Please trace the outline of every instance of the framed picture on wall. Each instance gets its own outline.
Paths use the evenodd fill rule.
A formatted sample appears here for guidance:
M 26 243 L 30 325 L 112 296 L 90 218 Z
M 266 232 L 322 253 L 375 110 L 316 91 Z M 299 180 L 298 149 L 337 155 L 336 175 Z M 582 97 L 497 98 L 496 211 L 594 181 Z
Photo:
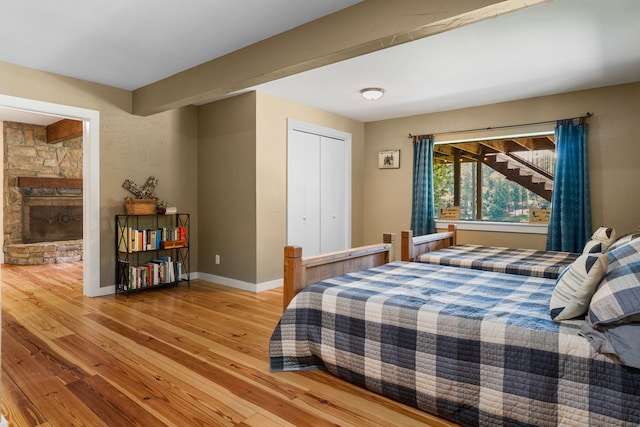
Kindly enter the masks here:
M 383 150 L 379 152 L 379 169 L 392 169 L 400 167 L 400 150 Z

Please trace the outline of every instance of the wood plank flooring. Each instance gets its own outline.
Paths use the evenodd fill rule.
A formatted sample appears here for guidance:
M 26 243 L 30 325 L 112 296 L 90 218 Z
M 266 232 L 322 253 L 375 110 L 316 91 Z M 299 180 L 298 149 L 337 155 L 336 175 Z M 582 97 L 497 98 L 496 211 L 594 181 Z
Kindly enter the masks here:
M 134 294 L 88 298 L 82 296 L 82 263 L 69 263 L 41 266 L 2 266 L 2 413 L 12 426 L 326 426 L 330 425 L 375 426 L 453 426 L 430 415 L 353 386 L 323 371 L 291 373 L 270 373 L 268 365 L 268 340 L 281 314 L 282 289 L 254 294 L 196 280 L 190 286 Z

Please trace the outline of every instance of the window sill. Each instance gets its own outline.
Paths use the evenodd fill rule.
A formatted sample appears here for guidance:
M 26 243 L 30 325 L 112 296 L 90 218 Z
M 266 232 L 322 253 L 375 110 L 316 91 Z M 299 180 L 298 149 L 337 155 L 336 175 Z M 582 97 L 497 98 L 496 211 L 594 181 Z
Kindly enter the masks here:
M 464 221 L 460 220 L 454 221 L 446 221 L 436 220 L 436 227 L 439 229 L 446 229 L 449 224 L 455 224 L 458 230 L 486 231 L 491 232 L 515 233 L 532 234 L 547 234 L 548 224 L 536 224 L 514 223 L 475 221 Z

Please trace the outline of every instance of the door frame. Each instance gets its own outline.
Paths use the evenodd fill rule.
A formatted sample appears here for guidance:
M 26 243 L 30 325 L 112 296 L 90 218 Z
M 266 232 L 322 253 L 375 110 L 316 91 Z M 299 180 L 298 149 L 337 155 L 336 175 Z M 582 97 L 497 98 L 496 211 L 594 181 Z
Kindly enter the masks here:
M 82 121 L 83 125 L 83 295 L 91 297 L 112 294 L 115 286 L 100 287 L 100 185 L 100 139 L 99 141 L 100 115 L 99 111 L 65 105 L 46 102 L 0 94 L 0 108 L 17 110 L 31 113 L 48 115 Z M 0 177 L 4 180 L 4 168 L 0 168 Z M 0 227 L 3 227 L 3 216 L 0 214 Z
M 286 240 L 288 243 L 289 223 L 289 200 L 288 196 L 289 178 L 288 170 L 289 154 L 289 145 L 292 140 L 294 131 L 304 132 L 344 141 L 346 146 L 345 155 L 345 217 L 347 220 L 345 226 L 345 243 L 347 248 L 351 248 L 352 236 L 352 134 L 347 132 L 342 131 L 306 122 L 288 118 L 287 121 L 287 205 L 286 213 L 287 223 L 287 233 Z

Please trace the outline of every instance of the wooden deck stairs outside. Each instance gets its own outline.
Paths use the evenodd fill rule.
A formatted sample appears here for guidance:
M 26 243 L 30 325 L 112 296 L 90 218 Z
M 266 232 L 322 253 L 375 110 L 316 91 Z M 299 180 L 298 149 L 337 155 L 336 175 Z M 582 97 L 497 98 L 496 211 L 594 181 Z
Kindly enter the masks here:
M 504 176 L 509 180 L 515 182 L 548 201 L 551 202 L 553 182 L 553 175 L 550 174 L 516 155 L 512 153 L 496 153 L 486 155 L 481 158 L 482 163 L 490 167 Z
M 513 181 L 550 202 L 551 198 L 554 175 L 548 172 L 525 159 L 520 153 L 528 151 L 548 150 L 555 151 L 555 138 L 554 134 L 526 137 L 495 139 L 483 141 L 436 144 L 434 150 L 434 162 L 452 163 L 479 162 L 488 166 L 504 176 L 509 180 Z

